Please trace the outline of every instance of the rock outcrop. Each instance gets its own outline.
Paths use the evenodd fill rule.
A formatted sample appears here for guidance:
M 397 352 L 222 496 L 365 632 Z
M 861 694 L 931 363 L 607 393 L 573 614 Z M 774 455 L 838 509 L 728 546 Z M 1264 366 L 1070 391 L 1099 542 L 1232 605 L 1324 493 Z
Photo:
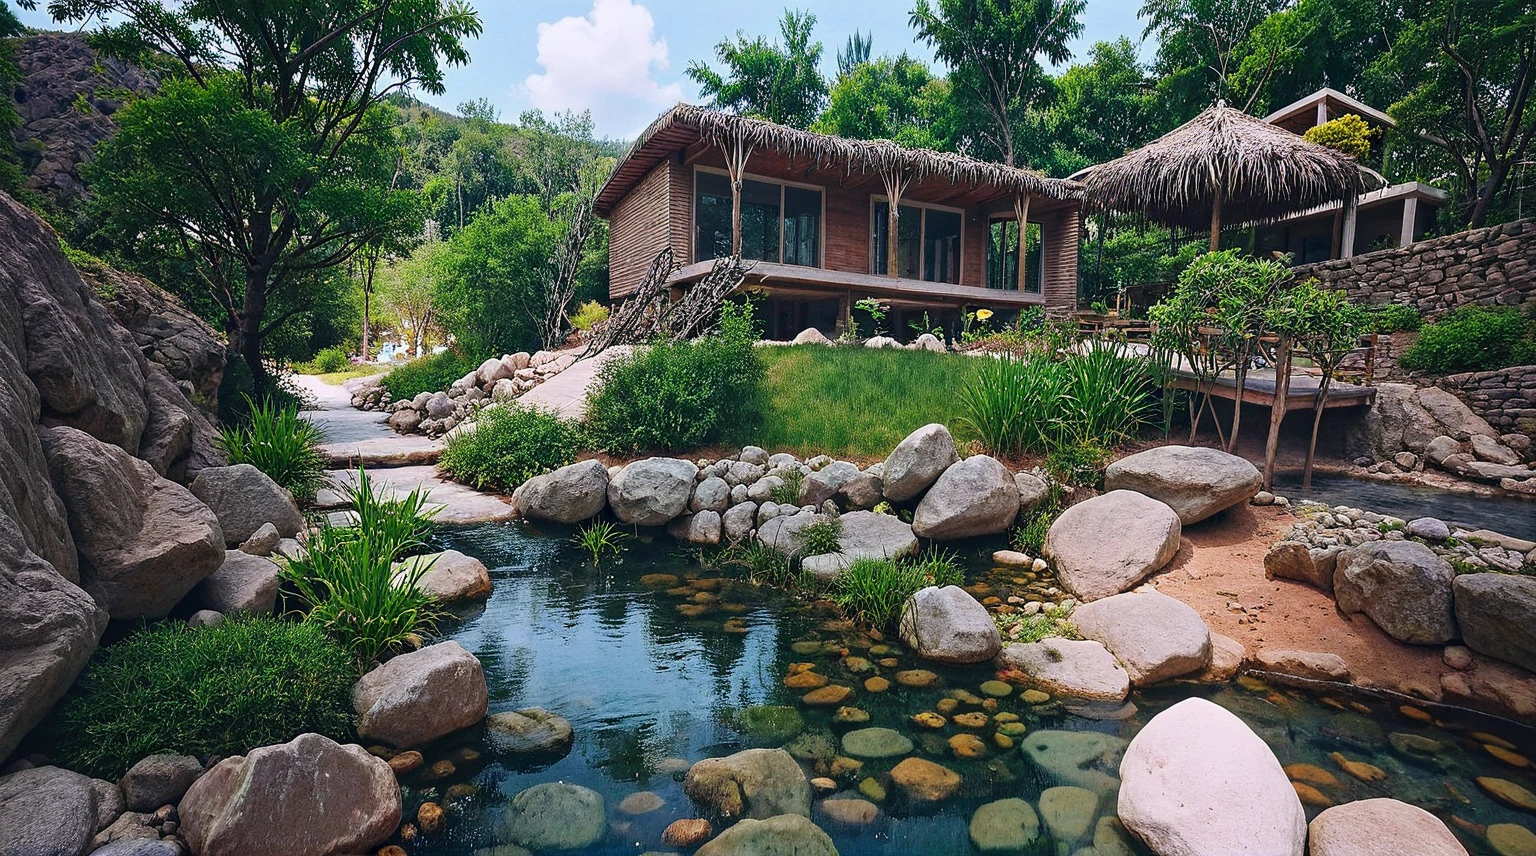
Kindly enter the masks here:
M 191 482 L 190 491 L 211 509 L 217 517 L 228 545 L 234 547 L 246 541 L 266 524 L 274 526 L 281 537 L 292 537 L 304 527 L 303 517 L 292 495 L 260 470 L 248 463 L 206 468 Z
M 124 798 L 116 785 L 56 767 L 48 766 L 27 769 L 0 778 L 0 853 L 21 856 L 77 856 L 89 850 L 92 837 L 113 822 L 124 810 Z
M 1134 592 L 1120 594 L 1079 606 L 1071 615 L 1083 638 L 1100 642 L 1126 670 L 1133 685 L 1144 686 L 1204 670 L 1210 661 L 1212 644 L 1208 627 L 1194 610 L 1177 599 L 1155 592 Z
M 1536 577 L 1490 573 L 1473 573 L 1456 576 L 1453 584 L 1456 618 L 1467 646 L 1480 653 L 1513 663 L 1536 673 L 1536 630 L 1531 617 L 1536 614 Z
M 1132 491 L 1116 490 L 1074 505 L 1064 511 L 1050 526 L 1043 548 L 1044 555 L 1054 564 L 1061 586 L 1082 600 L 1095 600 L 1125 591 L 1168 563 L 1177 551 L 1182 528 L 1177 513 L 1163 502 Z
M 949 540 L 1005 532 L 1018 516 L 1020 495 L 1012 475 L 1000 462 L 986 455 L 977 455 L 954 464 L 945 469 L 919 503 L 913 515 L 913 530 L 918 536 L 938 540 Z
M 903 439 L 885 460 L 882 472 L 885 497 L 894 502 L 904 501 L 917 496 L 930 487 L 947 468 L 959 460 L 954 441 L 948 429 L 943 424 L 933 423 L 919 428 Z
M 203 408 L 215 406 L 227 359 L 227 343 L 218 331 L 186 307 L 180 299 L 140 276 L 105 267 L 94 266 L 80 269 L 81 276 L 94 290 L 115 319 L 131 334 L 135 342 L 149 360 L 164 367 L 178 386 Z
M 902 639 L 921 658 L 938 662 L 957 664 L 977 663 L 992 659 L 1001 648 L 1001 638 L 996 622 L 986 608 L 962 588 L 950 585 L 941 588 L 932 586 L 919 590 L 904 604 L 899 621 L 899 632 Z
M 1111 463 L 1105 471 L 1105 490 L 1110 491 L 1123 489 L 1137 491 L 1167 504 L 1178 514 L 1181 524 L 1186 526 L 1206 519 L 1230 507 L 1246 502 L 1258 492 L 1263 479 L 1255 466 L 1243 458 L 1212 448 L 1169 445 L 1140 452 Z
M 1455 639 L 1458 635 L 1453 609 L 1452 582 L 1455 574 L 1450 564 L 1422 544 L 1410 541 L 1378 541 L 1348 550 L 1339 555 L 1334 576 L 1334 593 L 1339 609 L 1346 614 L 1364 613 L 1389 635 L 1400 641 L 1419 644 L 1441 644 Z

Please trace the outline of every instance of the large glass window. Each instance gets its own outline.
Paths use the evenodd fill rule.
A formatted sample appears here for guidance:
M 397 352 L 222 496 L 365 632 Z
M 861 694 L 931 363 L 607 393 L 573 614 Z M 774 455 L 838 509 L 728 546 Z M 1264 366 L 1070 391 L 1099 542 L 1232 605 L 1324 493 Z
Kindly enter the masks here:
M 816 267 L 820 265 L 820 231 L 822 200 L 822 193 L 817 190 L 786 186 L 783 191 L 784 197 L 783 238 L 784 263 Z
M 959 282 L 961 218 L 960 213 L 914 206 L 902 205 L 898 221 L 897 276 L 904 278 L 955 283 Z M 872 270 L 878 274 L 887 274 L 889 221 L 887 201 L 876 201 L 872 211 Z
M 741 206 L 741 254 L 744 259 L 770 261 L 811 266 L 820 266 L 821 191 L 748 179 L 743 182 Z M 732 196 L 729 178 L 722 174 L 699 170 L 696 174 L 695 220 L 696 228 L 696 260 L 700 261 L 729 256 L 732 248 Z
M 993 289 L 1018 290 L 1019 234 L 1017 220 L 992 220 L 989 224 L 987 248 L 986 286 Z M 1043 284 L 1041 223 L 1029 222 L 1025 231 L 1026 251 L 1026 274 L 1025 293 L 1041 294 Z

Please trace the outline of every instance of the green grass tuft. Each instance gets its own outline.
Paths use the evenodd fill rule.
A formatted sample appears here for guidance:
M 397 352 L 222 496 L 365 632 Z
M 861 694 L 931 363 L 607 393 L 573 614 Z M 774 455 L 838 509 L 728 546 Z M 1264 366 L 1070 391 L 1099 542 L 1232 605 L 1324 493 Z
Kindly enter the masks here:
M 864 558 L 855 561 L 831 583 L 831 597 L 846 617 L 879 628 L 886 627 L 898 617 L 905 602 L 917 591 L 928 586 L 946 586 L 963 582 L 963 574 L 954 557 L 940 553 L 916 559 L 886 559 Z
M 489 489 L 510 492 L 529 479 L 573 463 L 581 445 L 580 430 L 575 423 L 562 419 L 555 411 L 510 403 L 478 410 L 471 428 L 451 437 L 442 452 L 438 466 L 455 480 L 480 490 Z
M 326 460 L 319 447 L 324 438 L 319 428 L 299 415 L 297 403 L 280 404 L 270 400 L 257 401 L 245 396 L 248 413 L 243 421 L 221 428 L 217 442 L 232 464 L 251 464 L 303 502 L 312 501 L 326 475 Z

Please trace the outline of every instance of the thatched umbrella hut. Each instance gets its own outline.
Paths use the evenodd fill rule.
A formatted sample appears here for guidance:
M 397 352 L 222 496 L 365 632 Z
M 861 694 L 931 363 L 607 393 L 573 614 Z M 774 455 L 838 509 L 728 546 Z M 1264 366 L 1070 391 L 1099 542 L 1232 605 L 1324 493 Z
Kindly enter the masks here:
M 1084 170 L 1079 176 L 1084 184 L 1087 209 L 1137 214 L 1159 223 L 1196 229 L 1209 225 L 1211 251 L 1217 250 L 1222 222 L 1260 223 L 1340 200 L 1351 208 L 1360 192 L 1366 189 L 1367 177 L 1354 158 L 1302 138 L 1220 102 L 1168 134 L 1113 161 Z

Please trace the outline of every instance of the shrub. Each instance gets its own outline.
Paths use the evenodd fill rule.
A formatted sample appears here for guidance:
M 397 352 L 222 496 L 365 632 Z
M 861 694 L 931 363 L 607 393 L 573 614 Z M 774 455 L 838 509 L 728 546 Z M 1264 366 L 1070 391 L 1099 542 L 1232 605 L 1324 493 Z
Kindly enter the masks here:
M 581 304 L 575 313 L 570 316 L 570 323 L 577 330 L 586 332 L 609 318 L 610 312 L 609 308 L 595 301 L 588 301 Z
M 690 341 L 658 342 L 627 357 L 611 359 L 599 370 L 598 389 L 588 396 L 586 429 L 594 447 L 619 455 L 644 450 L 690 449 L 741 439 L 758 421 L 765 404 L 765 365 L 754 347 L 755 336 L 749 304 L 725 304 L 719 331 Z
M 1044 541 L 1051 525 L 1062 510 L 1063 491 L 1058 483 L 1050 486 L 1048 495 L 1027 512 L 1028 519 L 1014 531 L 1011 541 L 1014 548 L 1033 556 L 1041 556 Z
M 864 558 L 854 561 L 831 585 L 831 597 L 846 617 L 878 628 L 887 626 L 898 616 L 903 605 L 917 590 L 934 585 L 940 586 L 963 583 L 963 575 L 954 559 L 946 554 L 937 554 L 918 559 L 888 559 Z
M 251 464 L 303 502 L 311 501 L 325 479 L 326 459 L 319 447 L 325 438 L 319 428 L 299 415 L 297 404 L 284 404 L 271 400 L 255 401 L 246 396 L 246 414 L 244 420 L 221 428 L 217 443 L 232 464 Z
M 477 368 L 482 360 L 450 348 L 440 353 L 420 358 L 393 369 L 381 381 L 394 400 L 409 399 L 423 392 L 436 392 L 445 390 L 455 381 Z
M 1415 307 L 1403 304 L 1388 304 L 1375 309 L 1370 313 L 1371 331 L 1380 334 L 1388 334 L 1401 331 L 1418 331 L 1422 325 L 1422 317 Z
M 1057 446 L 1048 453 L 1045 466 L 1052 479 L 1059 484 L 1093 487 L 1099 485 L 1112 455 L 1108 449 L 1094 441 L 1089 440 Z
M 346 349 L 339 346 L 331 346 L 323 349 L 316 354 L 312 362 L 313 366 L 318 373 L 327 374 L 345 371 L 351 367 L 351 361 Z
M 288 563 L 281 574 L 309 608 L 304 620 L 318 626 L 345 646 L 364 667 L 384 654 L 419 644 L 421 633 L 432 630 L 439 615 L 431 598 L 418 589 L 419 580 L 431 568 L 431 561 L 413 561 L 400 568 L 393 563 L 425 548 L 432 514 L 426 507 L 426 495 L 417 489 L 403 499 L 380 499 L 374 494 L 365 471 L 360 473 L 358 486 L 348 490 L 358 518 L 357 526 L 340 527 L 327 524 L 309 537 L 304 554 Z
M 802 528 L 798 535 L 801 555 L 811 556 L 837 552 L 842 530 L 841 521 L 835 517 L 827 517 L 818 520 Z
M 477 489 L 512 490 L 531 478 L 572 463 L 582 444 L 578 425 L 561 418 L 554 411 L 509 404 L 482 409 L 475 415 L 472 428 L 451 437 L 442 452 L 438 467 L 455 479 Z
M 1492 370 L 1536 361 L 1536 332 L 1531 321 L 1518 310 L 1511 308 L 1498 309 L 1470 306 L 1454 310 L 1437 321 L 1424 326 L 1417 341 L 1403 353 L 1399 363 L 1405 368 L 1443 374 Z
M 783 483 L 774 487 L 770 493 L 770 501 L 780 505 L 799 505 L 799 497 L 805 476 L 799 469 L 792 469 L 784 471 L 780 476 Z
M 1345 114 L 1334 119 L 1308 129 L 1304 132 L 1304 140 L 1337 150 L 1358 160 L 1362 160 L 1370 153 L 1373 137 L 1377 132 L 1356 114 Z
M 348 653 L 316 626 L 264 618 L 231 617 L 214 627 L 188 628 L 176 621 L 153 625 L 97 652 L 62 704 L 56 725 L 58 759 L 70 768 L 114 782 L 144 755 L 167 752 L 205 756 L 242 754 L 255 747 L 287 741 L 305 732 L 319 732 L 345 743 L 351 736 L 353 714 L 349 690 L 358 673 Z

